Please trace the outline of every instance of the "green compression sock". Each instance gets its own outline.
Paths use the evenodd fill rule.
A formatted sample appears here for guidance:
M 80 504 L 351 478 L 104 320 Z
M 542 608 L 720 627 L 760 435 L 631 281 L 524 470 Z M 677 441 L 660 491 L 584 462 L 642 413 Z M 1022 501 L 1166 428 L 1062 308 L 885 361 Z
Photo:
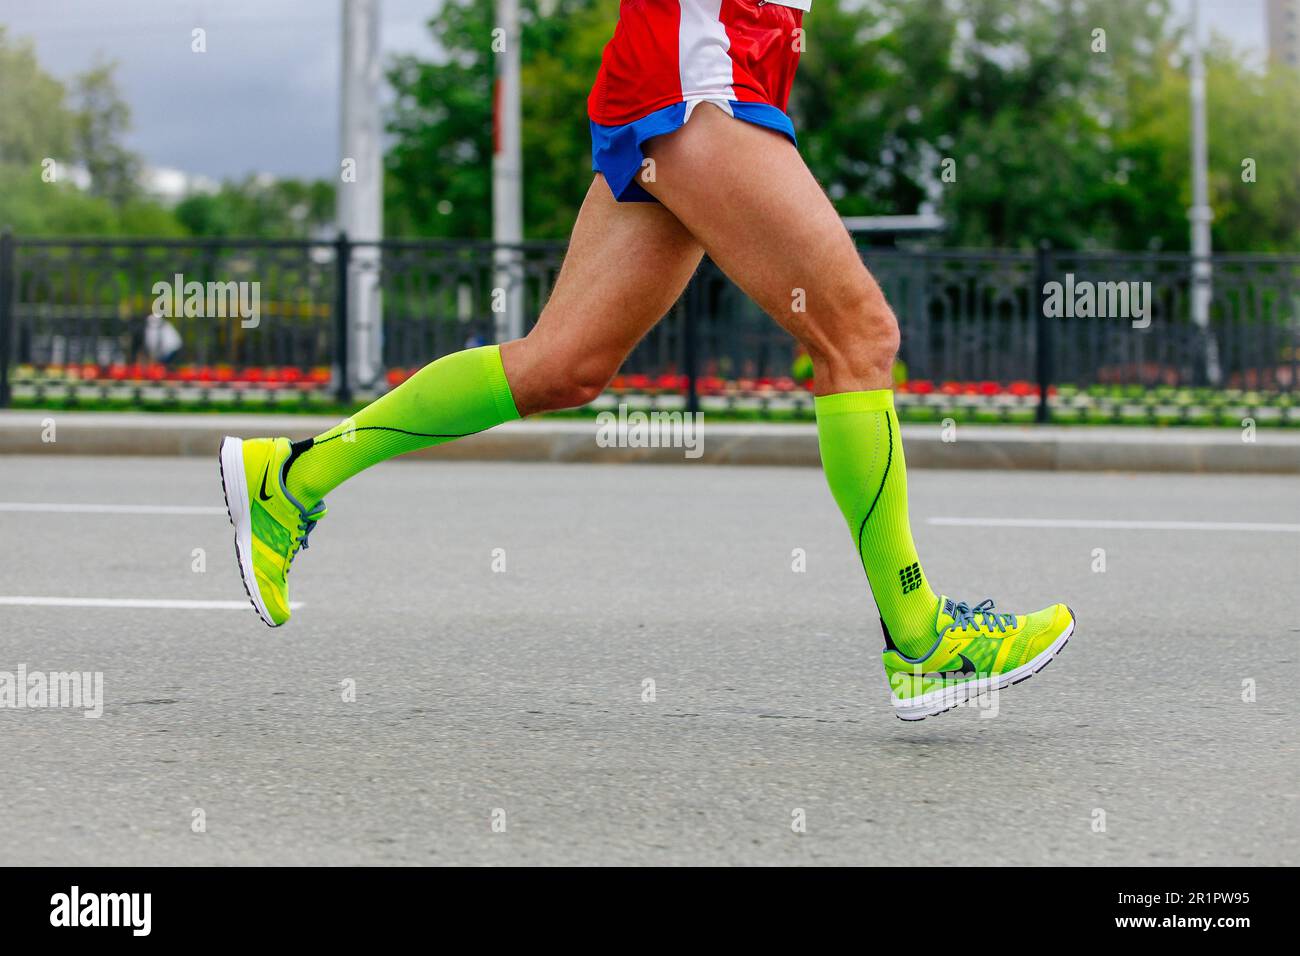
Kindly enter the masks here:
M 831 492 L 849 524 L 880 615 L 897 649 L 914 658 L 927 652 L 934 643 L 939 597 L 932 591 L 920 565 L 910 529 L 907 500 L 906 472 L 899 425 L 894 409 L 892 390 L 851 392 L 815 397 L 815 405 L 821 458 Z
M 335 487 L 366 468 L 397 455 L 479 432 L 519 417 L 501 361 L 498 345 L 491 345 L 446 355 L 421 369 L 409 379 L 335 427 L 308 441 L 296 443 L 285 480 L 288 492 L 309 509 Z

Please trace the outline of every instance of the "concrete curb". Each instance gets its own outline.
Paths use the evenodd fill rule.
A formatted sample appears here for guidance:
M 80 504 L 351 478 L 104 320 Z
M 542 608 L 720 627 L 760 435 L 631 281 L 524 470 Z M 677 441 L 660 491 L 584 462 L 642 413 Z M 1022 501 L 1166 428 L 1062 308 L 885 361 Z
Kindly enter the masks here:
M 1300 474 L 1300 433 L 1261 430 L 1247 443 L 1238 429 L 1169 429 L 1112 427 L 957 426 L 953 441 L 944 441 L 939 425 L 904 425 L 908 466 L 915 468 Z M 820 465 L 815 426 L 811 424 L 707 423 L 703 427 L 703 455 L 689 459 L 682 448 L 616 448 L 597 445 L 597 424 L 593 419 L 541 420 L 512 423 L 462 440 L 416 452 L 413 456 L 446 460 L 615 463 L 623 462 L 809 466 Z M 0 411 L 0 454 L 215 456 L 222 435 L 310 435 L 329 429 L 338 419 L 318 416 L 107 412 Z M 55 440 L 49 441 L 50 422 Z

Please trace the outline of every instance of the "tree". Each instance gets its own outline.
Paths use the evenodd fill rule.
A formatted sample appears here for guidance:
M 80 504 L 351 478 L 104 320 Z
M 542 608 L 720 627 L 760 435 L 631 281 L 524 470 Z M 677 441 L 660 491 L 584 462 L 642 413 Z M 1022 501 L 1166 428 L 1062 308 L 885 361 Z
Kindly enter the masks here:
M 10 41 L 4 27 L 0 24 L 0 165 L 35 166 L 46 158 L 65 159 L 70 152 L 73 120 L 66 103 L 66 91 L 63 84 L 39 68 L 31 41 Z
M 386 157 L 386 230 L 391 234 L 488 238 L 491 234 L 491 172 L 493 152 L 494 12 L 493 0 L 448 0 L 427 25 L 445 51 L 439 62 L 424 62 L 412 56 L 397 57 L 387 74 L 395 94 L 387 125 L 395 140 Z M 524 138 L 525 221 L 529 238 L 567 236 L 589 179 L 590 158 L 585 99 L 617 16 L 617 0 L 526 0 L 521 4 Z
M 120 96 L 113 74 L 114 64 L 100 62 L 75 79 L 72 95 L 77 106 L 74 129 L 74 157 L 90 172 L 90 193 L 107 199 L 117 206 L 122 206 L 139 196 L 138 177 L 141 163 L 138 157 L 123 145 L 122 140 L 130 127 L 130 108 Z
M 182 232 L 167 210 L 138 196 L 134 186 L 134 159 L 119 146 L 126 119 L 107 67 L 101 67 L 76 81 L 82 109 L 71 103 L 64 85 L 41 69 L 29 42 L 11 42 L 0 26 L 0 182 L 0 224 L 26 235 L 108 235 L 126 233 L 174 236 Z M 97 179 L 98 188 L 87 194 L 69 181 L 70 166 L 83 156 L 95 158 L 95 164 L 86 164 L 93 174 L 103 165 Z
M 491 99 L 492 62 L 491 57 L 492 1 L 486 0 L 447 0 L 427 25 L 445 49 L 444 63 L 425 63 L 412 56 L 398 56 L 387 75 L 395 93 L 387 126 L 395 140 L 386 157 L 385 224 L 388 233 L 484 238 L 490 235 Z
M 323 180 L 308 181 L 250 176 L 242 180 L 225 182 L 216 194 L 198 193 L 183 199 L 175 208 L 175 217 L 191 235 L 203 237 L 235 236 L 269 238 L 312 238 L 328 231 L 334 220 L 334 188 L 331 182 Z
M 1300 142 L 1300 115 L 1293 104 L 1300 102 L 1300 72 L 1281 68 L 1264 72 L 1245 66 L 1245 56 L 1221 38 L 1214 39 L 1207 54 L 1207 109 L 1210 201 L 1215 216 L 1211 231 L 1215 250 L 1222 252 L 1300 252 L 1300 162 L 1296 156 L 1296 144 Z M 1187 250 L 1190 234 L 1186 212 L 1192 201 L 1189 152 L 1189 80 L 1184 62 L 1171 59 L 1153 84 L 1136 95 L 1134 123 L 1120 140 L 1133 165 L 1128 187 L 1137 190 L 1159 189 L 1158 197 L 1148 196 L 1153 231 L 1164 248 Z
M 1143 245 L 1144 196 L 1114 187 L 1124 176 L 1125 159 L 1116 146 L 1116 133 L 1127 125 L 1132 93 L 1153 82 L 1174 43 L 1168 0 L 1138 4 L 1109 0 L 889 0 L 876 14 L 889 29 L 877 26 L 879 56 L 894 69 L 866 95 L 877 104 L 877 142 L 843 137 L 824 153 L 844 152 L 857 164 L 896 172 L 877 177 L 888 191 L 880 198 L 903 214 L 922 188 L 950 222 L 948 241 L 956 245 L 1030 248 L 1041 238 L 1067 248 Z M 1135 225 L 1128 233 L 1118 228 L 1126 219 Z
M 1028 248 L 1044 237 L 1063 248 L 1188 249 L 1190 196 L 1188 79 L 1181 31 L 1166 0 L 1140 4 L 1107 0 L 883 0 L 857 5 L 827 0 L 807 20 L 807 47 L 792 101 L 802 152 L 842 213 L 911 213 L 929 198 L 951 224 L 945 241 L 953 245 Z M 1300 247 L 1300 168 L 1293 145 L 1300 141 L 1300 74 L 1283 68 L 1264 73 L 1247 66 L 1246 55 L 1219 40 L 1208 57 L 1208 116 L 1215 245 L 1220 251 L 1297 251 Z M 1247 159 L 1255 160 L 1257 182 L 1242 178 Z M 948 160 L 956 181 L 944 181 L 943 161 Z
M 1279 68 L 1263 74 L 1243 67 L 1241 59 L 1223 44 L 1212 50 L 1208 88 L 1212 201 L 1217 217 L 1212 229 L 1216 246 L 1223 251 L 1270 251 L 1294 254 L 1300 252 L 1300 158 L 1296 157 L 1300 136 L 1300 70 Z
M 586 100 L 598 71 L 604 46 L 610 39 L 618 13 L 618 0 L 586 0 L 566 5 L 565 11 L 537 20 L 530 31 L 534 48 L 522 65 L 523 159 L 527 187 L 524 194 L 525 218 L 529 236 L 540 238 L 568 237 L 591 180 L 590 128 Z
M 942 14 L 942 4 L 916 0 L 922 9 L 909 17 L 898 3 L 880 0 L 854 4 L 831 0 L 804 17 L 805 44 L 789 105 L 803 157 L 843 215 L 914 213 L 927 197 L 936 159 L 926 153 L 922 120 L 943 102 L 943 90 L 910 82 L 914 71 L 934 78 L 947 69 L 946 60 L 956 23 Z
M 0 26 L 0 182 L 0 223 L 26 235 L 79 235 L 220 236 L 309 237 L 324 232 L 334 219 L 334 187 L 329 181 L 271 180 L 257 177 L 226 183 L 216 195 L 196 194 L 180 202 L 174 211 L 144 196 L 136 180 L 142 161 L 123 144 L 131 115 L 116 86 L 112 64 L 99 63 L 74 80 L 71 97 L 61 83 L 42 70 L 29 43 L 11 43 Z M 71 165 L 83 165 L 91 180 L 85 192 L 68 181 Z

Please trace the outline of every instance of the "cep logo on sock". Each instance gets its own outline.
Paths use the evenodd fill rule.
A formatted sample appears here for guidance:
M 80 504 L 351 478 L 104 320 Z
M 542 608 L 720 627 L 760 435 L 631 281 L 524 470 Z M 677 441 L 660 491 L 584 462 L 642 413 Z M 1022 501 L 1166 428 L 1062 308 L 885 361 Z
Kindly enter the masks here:
M 902 593 L 906 594 L 920 587 L 922 579 L 922 574 L 919 565 L 919 561 L 900 570 L 899 575 L 902 588 Z

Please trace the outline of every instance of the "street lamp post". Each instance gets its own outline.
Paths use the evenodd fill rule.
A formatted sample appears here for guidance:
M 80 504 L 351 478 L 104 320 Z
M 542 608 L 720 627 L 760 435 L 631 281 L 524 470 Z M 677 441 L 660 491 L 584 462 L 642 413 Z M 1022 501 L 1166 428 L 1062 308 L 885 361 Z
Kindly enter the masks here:
M 379 249 L 375 243 L 382 238 L 383 159 L 382 154 L 380 15 L 381 0 L 343 0 L 341 37 L 340 164 L 336 209 L 338 230 L 350 240 L 368 244 L 351 250 L 347 299 L 348 369 L 341 370 L 350 384 L 365 389 L 382 387 L 382 305 L 379 281 Z
M 522 337 L 524 294 L 521 255 L 517 246 L 523 239 L 520 67 L 520 45 L 521 37 L 518 0 L 496 0 L 496 27 L 499 31 L 500 44 L 494 43 L 496 70 L 494 89 L 493 225 L 495 277 L 493 286 L 504 294 L 493 298 L 497 341 Z
M 1188 213 L 1191 229 L 1192 273 L 1191 305 L 1192 317 L 1203 343 L 1206 375 L 1211 385 L 1218 385 L 1221 380 L 1217 343 L 1211 331 L 1209 322 L 1212 293 L 1211 231 L 1210 227 L 1213 217 L 1208 195 L 1208 157 L 1206 119 L 1206 79 L 1201 34 L 1200 0 L 1192 0 L 1192 45 L 1190 67 L 1191 125 L 1191 148 L 1193 204 Z

